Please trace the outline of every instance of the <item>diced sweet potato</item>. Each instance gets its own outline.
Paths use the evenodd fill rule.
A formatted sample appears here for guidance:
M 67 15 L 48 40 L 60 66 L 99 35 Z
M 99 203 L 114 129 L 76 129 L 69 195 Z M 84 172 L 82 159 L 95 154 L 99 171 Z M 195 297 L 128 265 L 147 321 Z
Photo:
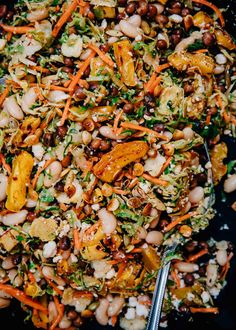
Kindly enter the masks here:
M 145 269 L 149 272 L 152 272 L 157 270 L 160 266 L 160 259 L 155 250 L 155 249 L 150 246 L 146 247 L 148 248 L 143 248 L 142 251 L 142 255 Z
M 113 44 L 114 53 L 118 69 L 121 75 L 122 81 L 128 86 L 134 86 L 136 85 L 135 78 L 135 73 L 134 62 L 132 56 L 132 47 L 130 41 L 126 40 L 122 40 Z
M 224 164 L 223 161 L 227 156 L 227 150 L 228 152 L 227 146 L 223 141 L 222 143 L 216 144 L 212 150 L 211 149 L 210 155 L 212 164 L 212 168 L 214 184 L 217 185 L 225 174 L 227 173 L 227 165 Z
M 115 106 L 98 106 L 91 109 L 91 116 L 96 118 L 97 122 L 101 122 L 106 121 L 113 115 L 115 108 Z
M 124 166 L 138 159 L 143 157 L 148 151 L 148 146 L 146 142 L 140 141 L 131 141 L 133 142 L 124 143 L 116 145 L 113 150 L 102 156 L 101 160 L 95 165 L 93 171 L 96 176 L 103 181 L 108 182 L 112 182 Z
M 219 30 L 221 29 L 216 29 L 215 32 L 215 34 L 218 45 L 222 46 L 230 50 L 232 50 L 236 49 L 236 45 L 230 35 L 225 31 Z
M 188 68 L 196 68 L 200 71 L 202 75 L 207 75 L 213 73 L 214 67 L 214 62 L 212 58 L 202 53 L 195 53 L 195 54 L 187 52 L 175 52 L 169 56 L 168 60 L 173 67 L 180 71 L 186 70 Z
M 34 162 L 33 158 L 28 152 L 24 151 L 13 160 L 12 174 L 9 179 L 7 190 L 7 195 L 6 208 L 11 211 L 16 212 L 20 211 L 24 205 L 26 201 L 26 186 L 29 181 Z
M 104 259 L 107 255 L 102 249 L 103 248 L 101 244 L 97 244 L 93 245 L 85 246 L 80 251 L 83 258 L 84 259 L 89 261 L 98 260 Z
M 202 27 L 206 25 L 207 24 L 212 24 L 213 22 L 212 18 L 204 12 L 200 11 L 198 13 L 193 16 L 193 25 L 197 27 Z

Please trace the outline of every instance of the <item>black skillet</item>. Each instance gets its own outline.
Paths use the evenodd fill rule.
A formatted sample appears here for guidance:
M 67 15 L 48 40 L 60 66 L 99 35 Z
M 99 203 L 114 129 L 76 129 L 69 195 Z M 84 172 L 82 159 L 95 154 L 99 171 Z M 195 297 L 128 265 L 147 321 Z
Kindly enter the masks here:
M 174 312 L 170 315 L 167 330 L 228 330 L 236 330 L 236 258 L 233 258 L 231 266 L 227 278 L 227 285 L 220 294 L 216 302 L 217 306 L 219 306 L 220 312 L 218 315 L 198 315 L 196 313 L 190 322 L 189 315 L 182 315 Z M 216 240 L 230 240 L 236 247 L 236 213 L 232 210 L 230 206 L 236 199 L 236 193 L 229 194 L 226 202 L 222 202 L 222 183 L 216 188 L 216 202 L 215 207 L 217 210 L 217 214 L 215 218 L 211 223 L 207 230 L 198 235 L 198 240 L 208 240 L 211 236 Z M 13 300 L 9 308 L 0 310 L 0 330 L 10 329 L 23 330 L 36 330 L 29 321 L 25 322 L 26 313 L 22 311 L 17 301 Z M 213 0 L 212 2 L 220 8 L 221 6 L 228 9 L 223 13 L 226 21 L 226 29 L 231 35 L 236 36 L 236 0 Z M 236 140 L 231 138 L 222 138 L 227 143 L 229 151 L 227 162 L 236 158 Z M 80 328 L 82 330 L 120 330 L 119 326 L 114 328 L 109 326 L 105 327 L 99 326 L 96 322 L 92 321 Z M 0 4 L 7 4 L 8 8 L 18 1 L 10 0 L 0 0 Z M 227 224 L 229 229 L 222 229 L 223 224 Z

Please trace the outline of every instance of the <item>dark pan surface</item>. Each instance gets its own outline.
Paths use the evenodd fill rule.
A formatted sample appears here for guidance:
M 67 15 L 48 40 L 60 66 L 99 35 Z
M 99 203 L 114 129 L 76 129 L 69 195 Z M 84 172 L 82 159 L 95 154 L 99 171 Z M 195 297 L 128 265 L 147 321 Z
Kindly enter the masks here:
M 216 303 L 220 310 L 219 315 L 199 315 L 195 314 L 193 319 L 190 322 L 188 317 L 174 313 L 170 317 L 169 324 L 166 330 L 217 330 L 236 330 L 236 258 L 233 258 L 227 278 L 227 284 L 219 296 Z M 221 194 L 222 188 L 222 183 L 216 190 L 216 202 L 215 207 L 217 210 L 217 214 L 215 218 L 207 229 L 197 237 L 202 240 L 207 240 L 212 237 L 216 240 L 230 240 L 236 247 L 236 213 L 230 207 L 233 202 L 236 201 L 236 192 L 229 195 L 226 202 L 222 202 L 222 198 Z M 35 329 L 30 322 L 23 322 L 26 315 L 21 309 L 17 301 L 12 301 L 10 308 L 0 310 L 0 329 L 3 330 L 33 330 Z M 224 14 L 226 21 L 226 30 L 236 38 L 236 0 L 215 0 L 211 1 L 219 7 L 223 6 L 227 8 Z M 229 138 L 222 138 L 227 143 L 229 151 L 227 162 L 236 158 L 236 140 Z M 109 326 L 103 327 L 94 322 L 91 322 L 79 329 L 83 330 L 120 330 L 119 326 L 114 328 Z M 11 0 L 0 0 L 0 4 L 7 4 L 9 7 L 17 1 Z M 224 224 L 228 224 L 229 230 L 223 230 L 220 229 Z

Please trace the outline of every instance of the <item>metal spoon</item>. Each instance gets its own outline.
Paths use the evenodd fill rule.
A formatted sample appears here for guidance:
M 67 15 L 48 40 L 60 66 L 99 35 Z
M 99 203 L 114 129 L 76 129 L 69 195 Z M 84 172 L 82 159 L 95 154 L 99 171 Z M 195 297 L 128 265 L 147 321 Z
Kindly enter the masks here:
M 174 253 L 177 247 L 178 243 L 174 242 L 171 246 L 167 247 L 163 255 L 163 265 L 159 270 L 152 301 L 152 306 L 150 312 L 146 330 L 157 330 L 159 326 L 161 315 L 162 308 L 166 286 L 170 268 L 171 263 L 170 261 L 165 263 L 165 259 L 171 254 Z M 208 170 L 208 180 L 213 191 L 213 182 L 212 171 L 210 167 Z M 211 192 L 208 204 L 210 208 L 214 203 L 215 199 L 214 192 Z M 204 146 L 208 162 L 211 162 L 207 146 L 205 142 Z

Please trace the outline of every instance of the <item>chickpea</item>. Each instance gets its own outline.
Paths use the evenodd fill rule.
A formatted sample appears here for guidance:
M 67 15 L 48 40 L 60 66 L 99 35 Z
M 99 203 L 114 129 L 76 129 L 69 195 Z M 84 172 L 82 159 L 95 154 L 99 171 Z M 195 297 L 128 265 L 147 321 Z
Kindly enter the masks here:
M 161 28 L 165 26 L 169 21 L 168 17 L 162 14 L 158 14 L 155 18 L 156 22 L 160 25 Z
M 215 36 L 209 32 L 205 32 L 203 35 L 202 39 L 203 43 L 206 47 L 210 47 L 214 45 L 215 41 Z
M 143 16 L 147 14 L 148 10 L 148 3 L 145 1 L 140 1 L 138 2 L 138 6 L 137 13 L 141 16 Z
M 135 12 L 136 8 L 136 3 L 135 2 L 131 2 L 127 4 L 126 9 L 126 13 L 129 15 L 131 15 Z
M 163 50 L 167 49 L 167 42 L 165 40 L 161 39 L 162 40 L 158 40 L 156 44 L 158 49 Z

